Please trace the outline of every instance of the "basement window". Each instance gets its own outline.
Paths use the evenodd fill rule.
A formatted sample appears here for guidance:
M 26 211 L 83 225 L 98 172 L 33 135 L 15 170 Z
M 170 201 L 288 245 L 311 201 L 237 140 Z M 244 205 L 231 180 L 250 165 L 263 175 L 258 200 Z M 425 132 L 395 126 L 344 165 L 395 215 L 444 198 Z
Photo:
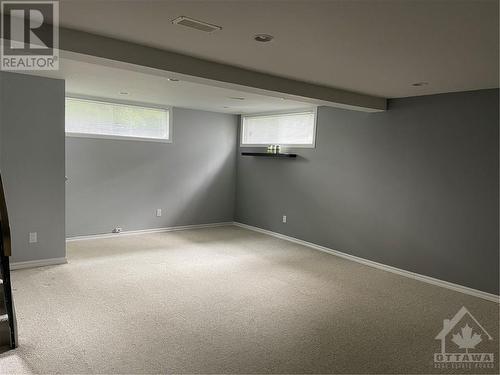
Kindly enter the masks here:
M 261 147 L 271 145 L 279 145 L 289 147 L 296 147 L 315 148 L 316 113 L 315 109 L 283 113 L 279 113 L 255 115 L 242 115 L 241 136 L 241 146 L 248 147 Z
M 85 98 L 66 97 L 66 111 L 65 130 L 67 136 L 97 138 L 131 140 L 139 140 L 165 142 L 171 142 L 171 116 L 170 109 L 151 106 L 145 106 L 136 104 Z

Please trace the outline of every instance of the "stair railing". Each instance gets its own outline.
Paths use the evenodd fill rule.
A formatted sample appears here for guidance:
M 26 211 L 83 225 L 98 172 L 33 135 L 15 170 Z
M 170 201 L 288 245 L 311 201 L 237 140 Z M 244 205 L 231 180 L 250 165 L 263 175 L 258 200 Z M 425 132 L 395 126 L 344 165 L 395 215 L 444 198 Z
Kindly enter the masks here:
M 10 263 L 9 258 L 12 253 L 10 227 L 8 217 L 7 208 L 1 175 L 0 173 L 0 256 L 0 273 L 4 295 L 5 310 L 7 314 L 10 336 L 10 347 L 14 349 L 17 345 L 17 327 L 12 293 L 10 269 Z

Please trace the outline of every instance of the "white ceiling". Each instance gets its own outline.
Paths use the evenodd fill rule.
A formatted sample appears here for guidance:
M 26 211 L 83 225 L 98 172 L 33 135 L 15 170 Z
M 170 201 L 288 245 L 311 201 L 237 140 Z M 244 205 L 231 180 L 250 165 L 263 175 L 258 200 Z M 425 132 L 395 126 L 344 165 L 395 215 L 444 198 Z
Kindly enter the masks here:
M 66 93 L 101 98 L 106 98 L 168 106 L 191 108 L 216 112 L 238 114 L 276 111 L 314 107 L 314 103 L 287 99 L 275 96 L 258 94 L 244 90 L 237 90 L 196 82 L 201 80 L 193 77 L 145 68 L 98 58 L 70 53 L 63 53 L 58 71 L 38 71 L 25 73 L 54 78 L 64 79 L 66 83 Z M 169 81 L 168 78 L 177 78 L 178 82 Z
M 61 0 L 61 25 L 68 27 L 122 39 L 272 74 L 383 97 L 401 97 L 446 92 L 498 87 L 499 42 L 498 27 L 498 0 L 319 0 L 215 1 L 170 0 L 166 1 L 138 0 L 107 1 L 103 0 Z M 171 20 L 181 15 L 188 16 L 221 26 L 223 30 L 207 33 L 172 24 Z M 268 44 L 254 42 L 252 36 L 257 33 L 273 34 L 276 38 Z M 427 86 L 413 87 L 412 82 L 429 81 Z

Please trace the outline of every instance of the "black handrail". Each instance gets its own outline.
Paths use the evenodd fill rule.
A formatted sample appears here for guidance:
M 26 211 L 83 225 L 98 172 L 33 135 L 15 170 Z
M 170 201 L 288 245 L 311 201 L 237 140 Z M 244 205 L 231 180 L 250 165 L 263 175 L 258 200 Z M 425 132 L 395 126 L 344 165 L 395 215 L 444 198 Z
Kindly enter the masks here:
M 7 257 L 11 256 L 11 241 L 10 228 L 6 203 L 4 191 L 1 174 L 0 175 L 0 207 L 1 239 L 3 251 L 2 254 Z

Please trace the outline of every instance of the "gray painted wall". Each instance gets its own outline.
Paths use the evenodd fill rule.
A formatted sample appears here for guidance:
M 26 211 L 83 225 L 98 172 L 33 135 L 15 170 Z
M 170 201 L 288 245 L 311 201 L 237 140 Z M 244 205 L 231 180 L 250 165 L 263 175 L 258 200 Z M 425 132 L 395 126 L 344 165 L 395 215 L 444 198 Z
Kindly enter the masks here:
M 237 120 L 236 116 L 174 108 L 173 144 L 98 139 L 66 138 L 66 162 L 67 236 L 108 233 L 116 226 L 129 230 L 228 221 L 235 216 L 238 221 L 296 237 L 361 257 L 485 291 L 498 294 L 498 175 L 498 89 L 391 100 L 388 112 L 371 114 L 321 107 L 318 112 L 317 145 L 316 149 L 300 149 L 298 160 L 275 160 L 236 156 Z M 6 190 L 13 237 L 13 262 L 65 257 L 64 110 L 64 81 L 2 72 L 0 76 L 0 165 Z M 29 245 L 29 231 L 38 231 L 38 243 Z M 155 208 L 163 208 L 163 217 L 155 217 Z M 288 224 L 281 223 L 282 214 L 288 215 Z
M 64 154 L 65 150 L 64 133 L 64 81 L 11 73 L 0 72 L 1 110 L 0 114 L 1 134 L 0 143 L 1 163 L 0 167 L 3 178 L 11 227 L 13 251 L 12 262 L 65 257 L 65 217 Z M 29 244 L 29 232 L 38 232 L 38 243 Z
M 69 179 L 66 187 L 67 237 L 104 233 L 110 233 L 114 227 L 122 227 L 124 231 L 218 222 L 232 221 L 234 214 L 235 188 L 237 116 L 175 108 L 173 112 L 173 144 L 142 141 L 132 141 L 66 137 L 66 173 Z M 155 217 L 155 211 L 158 207 L 164 211 L 162 217 Z
M 0 171 L 1 173 L 2 159 L 2 142 L 3 144 L 2 137 L 3 117 L 3 107 L 2 109 L 3 103 L 3 91 L 4 93 L 3 84 L 3 75 L 1 71 L 0 73 Z
M 499 264 L 498 178 L 499 100 L 497 89 L 390 100 L 388 112 L 368 114 L 325 107 L 318 108 L 317 148 L 297 150 L 298 160 L 278 160 L 238 156 L 236 220 L 241 222 L 288 235 L 371 260 L 492 293 L 498 294 Z M 283 213 L 288 216 L 288 224 L 281 223 Z

